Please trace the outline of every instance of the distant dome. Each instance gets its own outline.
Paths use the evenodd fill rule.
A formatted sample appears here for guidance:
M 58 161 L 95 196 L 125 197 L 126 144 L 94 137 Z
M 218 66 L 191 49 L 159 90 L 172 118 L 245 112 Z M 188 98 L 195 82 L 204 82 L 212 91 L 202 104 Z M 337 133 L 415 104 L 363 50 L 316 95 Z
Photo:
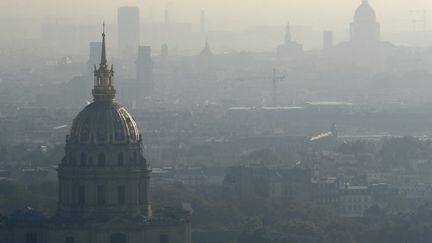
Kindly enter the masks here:
M 355 22 L 360 21 L 371 21 L 376 22 L 376 14 L 374 10 L 369 4 L 367 0 L 363 0 L 362 4 L 357 8 L 355 12 L 354 19 Z
M 70 134 L 68 139 L 68 143 L 77 144 L 123 144 L 136 143 L 140 141 L 140 133 L 134 119 L 124 107 L 113 101 L 106 102 L 94 102 L 85 107 L 77 116 L 74 120 Z

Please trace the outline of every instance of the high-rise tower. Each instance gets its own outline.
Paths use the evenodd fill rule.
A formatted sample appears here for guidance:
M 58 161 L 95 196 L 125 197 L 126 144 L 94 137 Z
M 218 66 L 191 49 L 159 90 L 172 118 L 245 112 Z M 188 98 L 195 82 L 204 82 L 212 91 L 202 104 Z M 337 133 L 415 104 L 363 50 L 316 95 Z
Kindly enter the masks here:
M 200 20 L 200 29 L 201 33 L 205 33 L 206 31 L 206 18 L 205 11 L 203 10 L 201 11 Z
M 168 46 L 165 42 L 161 47 L 161 51 L 160 56 L 161 54 L 161 59 L 163 62 L 167 61 L 168 57 L 168 53 L 169 55 L 168 50 L 169 52 L 168 47 Z
M 153 63 L 151 57 L 151 47 L 149 46 L 140 46 L 138 50 L 138 54 L 136 62 L 136 73 L 137 81 L 139 86 L 142 87 L 141 90 L 142 91 L 141 96 L 150 96 L 153 92 L 154 88 L 153 75 Z
M 285 34 L 284 43 L 286 46 L 290 45 L 293 41 L 292 42 L 291 29 L 290 24 L 288 23 L 285 28 Z
M 120 54 L 126 57 L 132 57 L 138 47 L 140 43 L 140 15 L 139 8 L 135 7 L 120 7 L 118 10 L 118 47 Z
M 90 42 L 89 47 L 89 58 L 87 63 L 88 67 L 88 69 L 89 79 L 93 80 L 94 66 L 98 64 L 100 60 L 102 47 L 102 42 Z
M 324 31 L 323 34 L 323 49 L 326 50 L 331 49 L 333 46 L 333 32 L 329 31 Z

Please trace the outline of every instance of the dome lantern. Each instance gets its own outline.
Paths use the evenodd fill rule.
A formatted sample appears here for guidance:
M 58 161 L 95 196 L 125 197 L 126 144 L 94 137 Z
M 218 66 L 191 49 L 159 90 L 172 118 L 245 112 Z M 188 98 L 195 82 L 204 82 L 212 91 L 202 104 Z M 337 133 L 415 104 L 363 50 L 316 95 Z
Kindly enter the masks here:
M 105 24 L 104 24 L 102 36 L 102 47 L 101 62 L 97 70 L 95 65 L 94 76 L 94 88 L 92 92 L 94 99 L 94 101 L 98 102 L 103 101 L 112 101 L 115 97 L 116 91 L 114 87 L 114 72 L 112 64 L 109 70 L 107 63 L 106 53 L 105 32 Z

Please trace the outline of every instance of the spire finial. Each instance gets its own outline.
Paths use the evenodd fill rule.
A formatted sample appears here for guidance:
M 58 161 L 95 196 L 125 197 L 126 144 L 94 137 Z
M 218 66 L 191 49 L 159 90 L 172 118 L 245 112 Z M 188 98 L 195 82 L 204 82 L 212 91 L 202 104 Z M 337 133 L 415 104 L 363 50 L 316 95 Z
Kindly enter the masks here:
M 114 87 L 114 71 L 112 65 L 110 70 L 107 65 L 106 47 L 105 36 L 105 23 L 103 23 L 102 42 L 101 62 L 99 67 L 94 73 L 95 77 L 94 82 L 94 88 L 92 91 L 93 96 L 95 101 L 99 102 L 100 101 L 111 101 L 114 99 L 116 91 Z
M 289 45 L 292 41 L 291 30 L 290 22 L 288 22 L 285 29 L 285 45 Z
M 107 64 L 106 53 L 105 35 L 105 22 L 103 22 L 103 27 L 102 40 L 103 38 L 102 43 L 102 50 L 101 61 L 100 65 L 105 65 Z

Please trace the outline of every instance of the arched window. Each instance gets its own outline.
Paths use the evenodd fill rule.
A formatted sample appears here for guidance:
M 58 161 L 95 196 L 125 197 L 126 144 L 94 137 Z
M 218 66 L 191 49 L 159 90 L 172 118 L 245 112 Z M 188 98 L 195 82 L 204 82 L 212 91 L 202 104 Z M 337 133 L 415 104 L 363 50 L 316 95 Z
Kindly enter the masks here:
M 36 232 L 30 232 L 26 233 L 26 243 L 38 243 L 38 236 Z
M 85 194 L 86 194 L 85 190 L 85 186 L 83 185 L 79 185 L 78 192 L 78 203 L 81 205 L 85 204 Z
M 102 152 L 101 151 L 98 155 L 98 166 L 100 167 L 104 167 L 105 165 L 106 158 L 104 153 Z
M 65 243 L 75 243 L 74 237 L 69 236 L 65 238 Z
M 159 243 L 169 243 L 169 239 L 167 234 L 161 234 L 159 238 Z
M 118 166 L 121 167 L 124 165 L 124 157 L 123 152 L 119 152 L 118 155 L 118 160 L 117 158 L 118 164 Z
M 75 165 L 75 157 L 73 153 L 71 151 L 69 154 L 69 163 L 73 165 Z
M 114 233 L 116 234 L 111 234 L 110 239 L 110 243 L 127 243 L 126 239 L 126 235 L 124 234 L 118 233 Z
M 98 205 L 105 205 L 106 201 L 106 195 L 105 186 L 101 185 L 98 185 L 97 188 L 97 199 Z
M 87 162 L 87 154 L 83 152 L 81 152 L 80 162 L 81 166 L 86 166 Z
M 119 185 L 117 191 L 117 196 L 118 204 L 122 205 L 125 204 L 126 198 L 126 189 L 125 185 Z

